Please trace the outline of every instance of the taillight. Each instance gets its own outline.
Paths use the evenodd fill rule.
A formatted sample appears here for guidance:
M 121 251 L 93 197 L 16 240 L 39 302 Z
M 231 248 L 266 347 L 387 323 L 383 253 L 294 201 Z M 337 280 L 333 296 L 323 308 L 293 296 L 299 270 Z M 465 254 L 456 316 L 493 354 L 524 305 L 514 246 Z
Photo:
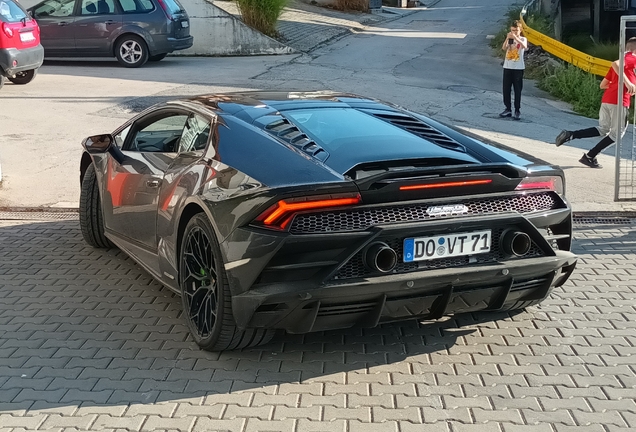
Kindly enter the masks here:
M 3 23 L 2 27 L 3 31 L 7 37 L 11 38 L 14 34 L 13 30 L 6 24 L 8 23 Z
M 158 0 L 158 2 L 161 7 L 168 18 L 169 19 L 173 21 L 174 21 L 174 18 L 170 10 L 166 4 L 164 0 Z
M 259 216 L 256 220 L 260 224 L 266 227 L 279 230 L 284 230 L 293 218 L 295 214 L 302 211 L 319 210 L 329 208 L 343 207 L 360 204 L 362 200 L 360 194 L 356 193 L 354 194 L 333 195 L 323 196 L 309 197 L 281 200 L 269 208 Z
M 492 183 L 492 179 L 483 179 L 481 180 L 455 181 L 453 182 L 439 182 L 435 183 L 419 184 L 400 186 L 398 190 L 405 191 L 414 190 L 433 189 L 455 187 L 472 186 L 479 185 L 483 185 Z
M 541 177 L 529 177 L 525 178 L 516 186 L 515 190 L 519 191 L 542 190 L 547 190 L 556 192 L 559 194 L 564 194 L 564 188 L 563 179 L 559 176 L 543 176 Z

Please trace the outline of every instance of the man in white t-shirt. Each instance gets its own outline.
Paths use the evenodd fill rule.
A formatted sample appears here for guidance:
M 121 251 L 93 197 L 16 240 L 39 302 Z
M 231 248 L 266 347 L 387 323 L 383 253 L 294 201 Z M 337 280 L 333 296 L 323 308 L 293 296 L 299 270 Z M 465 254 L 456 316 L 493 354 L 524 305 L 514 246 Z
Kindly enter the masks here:
M 525 67 L 524 60 L 524 54 L 527 47 L 527 39 L 522 36 L 522 23 L 519 21 L 514 21 L 501 48 L 505 51 L 505 58 L 503 66 L 503 98 L 505 109 L 500 115 L 500 117 L 512 117 L 511 102 L 511 92 L 514 88 L 514 104 L 515 110 L 513 119 L 520 120 L 520 115 L 521 93 L 523 85 L 523 76 Z

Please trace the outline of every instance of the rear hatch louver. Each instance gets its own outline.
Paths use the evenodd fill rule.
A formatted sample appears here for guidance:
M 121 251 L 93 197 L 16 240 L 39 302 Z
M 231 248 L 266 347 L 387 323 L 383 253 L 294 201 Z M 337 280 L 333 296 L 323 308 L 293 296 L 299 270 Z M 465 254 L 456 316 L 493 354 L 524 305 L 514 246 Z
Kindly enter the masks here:
M 417 119 L 407 115 L 393 112 L 382 112 L 373 110 L 364 110 L 365 112 L 405 130 L 442 147 L 453 150 L 465 152 L 465 147 L 461 144 L 427 124 Z
M 282 140 L 292 145 L 296 148 L 307 154 L 324 162 L 330 154 L 286 119 L 279 119 L 265 126 L 265 130 Z

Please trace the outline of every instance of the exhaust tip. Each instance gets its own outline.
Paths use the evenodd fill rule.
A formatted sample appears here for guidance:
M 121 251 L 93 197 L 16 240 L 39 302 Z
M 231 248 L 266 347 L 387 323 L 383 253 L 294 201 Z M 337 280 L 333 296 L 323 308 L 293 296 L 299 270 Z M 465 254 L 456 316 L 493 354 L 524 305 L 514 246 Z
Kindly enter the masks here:
M 393 270 L 397 264 L 398 257 L 395 251 L 385 243 L 374 243 L 368 247 L 365 257 L 366 265 L 373 270 L 378 271 L 383 273 L 387 273 Z
M 508 254 L 520 257 L 526 255 L 530 250 L 532 245 L 532 241 L 529 235 L 523 232 L 517 231 L 508 231 L 503 234 L 502 239 L 502 244 L 504 252 Z

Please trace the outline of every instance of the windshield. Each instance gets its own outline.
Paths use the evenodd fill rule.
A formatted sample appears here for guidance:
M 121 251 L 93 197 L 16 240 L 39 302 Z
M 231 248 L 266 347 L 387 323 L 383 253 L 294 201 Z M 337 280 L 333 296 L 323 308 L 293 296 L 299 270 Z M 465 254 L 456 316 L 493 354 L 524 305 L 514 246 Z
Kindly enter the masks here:
M 29 20 L 28 16 L 25 10 L 19 5 L 15 3 L 11 0 L 0 0 L 0 21 L 5 22 L 11 23 L 18 22 L 26 18 L 28 20 Z
M 284 116 L 292 120 L 295 125 L 328 151 L 335 150 L 343 145 L 364 142 L 370 145 L 375 144 L 386 145 L 386 143 L 398 144 L 421 142 L 421 138 L 387 122 L 352 108 L 323 108 L 315 109 L 292 110 L 283 112 Z

